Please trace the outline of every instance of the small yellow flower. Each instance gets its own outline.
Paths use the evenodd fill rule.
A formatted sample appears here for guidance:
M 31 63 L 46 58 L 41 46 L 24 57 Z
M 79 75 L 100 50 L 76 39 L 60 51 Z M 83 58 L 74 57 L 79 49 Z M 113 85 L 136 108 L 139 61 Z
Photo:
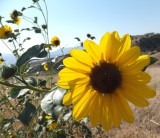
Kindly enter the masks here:
M 10 14 L 12 15 L 10 15 L 13 22 L 18 25 L 20 24 L 21 18 L 17 17 L 20 15 L 18 15 L 18 11 L 16 10 L 15 10 Z
M 52 116 L 48 115 L 45 116 L 45 117 L 47 120 L 52 119 Z
M 60 45 L 60 41 L 58 37 L 57 36 L 53 36 L 55 37 L 52 37 L 51 42 L 53 45 L 54 46 L 56 47 Z
M 48 71 L 49 70 L 47 62 L 46 64 L 45 62 L 43 66 L 46 71 Z
M 12 33 L 12 28 L 6 25 L 5 26 L 1 26 L 0 29 L 0 37 L 1 39 L 5 39 L 9 38 Z
M 2 64 L 5 60 L 2 58 L 0 58 L 0 64 Z
M 58 125 L 58 123 L 57 122 L 53 122 L 48 125 L 48 129 L 51 130 L 55 129 Z
M 21 21 L 21 18 L 18 17 L 16 20 L 13 20 L 15 24 L 19 25 Z
M 93 127 L 101 124 L 105 130 L 109 130 L 112 126 L 119 127 L 122 120 L 124 120 L 129 123 L 133 123 L 134 119 L 133 114 L 128 101 L 140 107 L 144 107 L 149 105 L 148 98 L 152 98 L 156 95 L 155 91 L 146 84 L 150 82 L 151 78 L 147 73 L 142 70 L 148 65 L 150 61 L 150 57 L 147 55 L 140 55 L 140 48 L 136 46 L 131 47 L 131 37 L 127 34 L 120 38 L 118 32 L 113 32 L 111 33 L 107 32 L 101 39 L 100 44 L 96 44 L 96 43 L 90 40 L 85 40 L 84 45 L 85 51 L 76 49 L 71 50 L 70 53 L 71 57 L 64 59 L 63 62 L 66 67 L 59 72 L 59 78 L 58 85 L 63 88 L 68 89 L 68 91 L 65 95 L 63 99 L 63 104 L 68 105 L 73 104 L 72 116 L 78 121 L 88 116 Z

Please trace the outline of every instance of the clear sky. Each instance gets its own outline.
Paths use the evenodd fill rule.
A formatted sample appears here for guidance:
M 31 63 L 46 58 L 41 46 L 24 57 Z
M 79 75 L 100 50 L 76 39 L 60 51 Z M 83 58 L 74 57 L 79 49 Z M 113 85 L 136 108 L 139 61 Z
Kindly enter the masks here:
M 49 18 L 49 34 L 50 38 L 55 35 L 60 37 L 61 41 L 62 41 L 61 45 L 65 47 L 67 45 L 73 45 L 72 41 L 75 41 L 73 37 L 80 37 L 82 40 L 86 39 L 86 34 L 89 33 L 93 35 L 97 38 L 96 41 L 99 42 L 100 37 L 107 31 L 111 32 L 112 31 L 118 31 L 121 36 L 127 33 L 134 35 L 149 33 L 151 32 L 160 33 L 160 0 L 78 0 L 46 0 L 48 6 Z M 5 20 L 9 19 L 9 14 L 13 9 L 21 10 L 22 7 L 26 7 L 32 5 L 32 0 L 0 0 L 0 15 L 6 17 Z M 26 47 L 30 47 L 34 44 L 41 44 L 42 40 L 41 36 L 37 35 L 35 36 L 30 31 L 27 35 L 33 37 L 31 42 L 27 43 Z M 41 17 L 39 13 L 31 9 L 24 12 L 24 14 L 30 17 L 36 16 Z M 19 27 L 24 28 L 28 27 L 28 24 L 23 20 Z M 0 41 L 0 53 L 6 51 L 2 43 Z M 16 28 L 16 25 L 10 25 Z

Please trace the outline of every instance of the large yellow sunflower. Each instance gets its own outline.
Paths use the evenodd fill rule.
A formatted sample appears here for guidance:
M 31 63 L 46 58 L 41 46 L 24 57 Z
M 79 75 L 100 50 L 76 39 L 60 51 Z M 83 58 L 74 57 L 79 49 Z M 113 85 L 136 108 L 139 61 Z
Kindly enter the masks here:
M 10 38 L 10 36 L 12 33 L 12 28 L 6 25 L 1 27 L 0 28 L 0 38 L 3 39 L 7 39 L 9 36 Z
M 59 86 L 68 90 L 63 99 L 63 104 L 68 105 L 73 104 L 73 109 L 72 116 L 78 121 L 88 116 L 92 125 L 95 126 L 101 124 L 104 129 L 107 130 L 112 126 L 119 127 L 122 120 L 124 120 L 129 123 L 133 123 L 134 119 L 131 109 L 127 101 L 129 101 L 138 106 L 143 107 L 149 104 L 146 99 L 157 95 L 153 89 L 146 85 L 151 79 L 147 73 L 142 71 L 144 67 L 148 65 L 150 61 L 150 57 L 148 55 L 144 55 L 140 56 L 140 48 L 136 46 L 131 47 L 131 40 L 129 35 L 127 34 L 120 38 L 117 32 L 107 33 L 101 38 L 99 45 L 89 40 L 85 40 L 84 45 L 85 51 L 76 49 L 71 50 L 70 53 L 71 57 L 69 57 L 63 60 L 65 68 L 58 73 L 60 78 L 58 82 Z

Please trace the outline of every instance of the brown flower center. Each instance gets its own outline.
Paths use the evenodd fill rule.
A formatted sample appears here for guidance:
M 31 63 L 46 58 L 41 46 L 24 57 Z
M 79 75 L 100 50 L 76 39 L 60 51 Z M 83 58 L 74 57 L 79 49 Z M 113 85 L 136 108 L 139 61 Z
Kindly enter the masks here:
M 121 74 L 119 70 L 115 65 L 110 63 L 103 62 L 101 63 L 99 64 L 101 65 L 98 65 L 93 68 L 92 68 L 90 76 L 91 82 L 92 87 L 99 92 L 105 94 L 109 94 L 114 92 L 121 84 L 122 78 Z
M 5 31 L 5 36 L 8 38 L 12 36 L 10 31 Z
M 54 43 L 56 46 L 60 45 L 60 41 L 59 40 L 55 40 Z

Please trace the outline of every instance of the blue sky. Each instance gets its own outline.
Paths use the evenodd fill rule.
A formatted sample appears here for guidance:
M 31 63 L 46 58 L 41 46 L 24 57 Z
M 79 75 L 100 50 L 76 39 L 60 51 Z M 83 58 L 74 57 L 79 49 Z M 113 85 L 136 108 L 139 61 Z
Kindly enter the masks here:
M 159 6 L 160 4 L 160 0 L 78 0 L 46 0 L 48 6 L 49 16 L 49 34 L 50 38 L 55 35 L 60 37 L 62 43 L 60 44 L 64 47 L 73 45 L 72 46 L 76 43 L 73 37 L 79 37 L 83 40 L 87 39 L 86 38 L 86 34 L 89 33 L 93 35 L 97 38 L 95 41 L 99 42 L 99 40 L 104 33 L 108 31 L 110 32 L 114 31 L 118 31 L 121 36 L 127 33 L 132 35 L 136 35 L 143 34 L 151 32 L 160 33 L 160 10 Z M 0 15 L 6 17 L 5 20 L 9 19 L 9 14 L 13 9 L 21 10 L 22 7 L 26 7 L 32 5 L 32 0 L 1 0 L 0 5 L 1 10 Z M 43 42 L 41 36 L 37 35 L 36 36 L 32 33 L 29 32 L 27 35 L 32 37 L 31 43 L 27 43 L 25 47 L 30 47 L 35 44 L 39 44 Z M 24 12 L 24 14 L 30 17 L 38 16 L 40 19 L 41 17 L 40 13 L 30 9 Z M 20 28 L 26 28 L 29 24 L 22 20 Z M 0 46 L 0 52 L 5 51 L 4 47 Z M 43 20 L 39 19 L 39 22 L 43 23 Z M 12 25 L 14 29 L 18 26 Z M 26 37 L 23 34 L 21 38 Z

